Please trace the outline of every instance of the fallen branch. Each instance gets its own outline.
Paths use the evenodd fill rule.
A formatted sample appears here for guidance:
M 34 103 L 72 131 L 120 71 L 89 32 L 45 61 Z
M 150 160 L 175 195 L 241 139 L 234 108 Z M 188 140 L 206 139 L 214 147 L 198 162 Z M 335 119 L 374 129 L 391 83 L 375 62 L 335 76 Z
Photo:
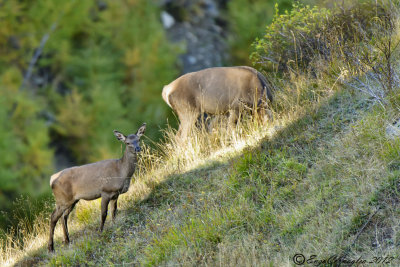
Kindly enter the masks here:
M 369 224 L 372 219 L 377 213 L 380 209 L 379 207 L 378 207 L 373 214 L 371 214 L 367 221 L 364 224 L 356 235 L 350 247 L 352 247 L 355 243 L 368 224 Z
M 351 83 L 347 82 L 342 82 L 346 85 L 349 86 L 354 89 L 361 92 L 369 95 L 374 99 L 385 109 L 385 106 L 386 102 L 383 95 L 379 92 L 379 89 L 377 92 L 371 88 L 371 85 L 368 85 L 360 80 L 359 78 L 355 77 L 354 80 L 358 82 L 360 86 L 356 86 Z

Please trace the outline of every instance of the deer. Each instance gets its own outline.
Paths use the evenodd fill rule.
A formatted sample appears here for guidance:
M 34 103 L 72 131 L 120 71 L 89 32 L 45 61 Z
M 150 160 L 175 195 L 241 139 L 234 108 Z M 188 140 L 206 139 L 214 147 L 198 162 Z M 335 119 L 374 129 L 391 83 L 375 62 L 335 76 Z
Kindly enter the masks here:
M 178 135 L 184 139 L 187 137 L 192 127 L 198 120 L 199 116 L 203 114 L 210 115 L 225 114 L 229 115 L 228 120 L 230 125 L 235 125 L 238 119 L 240 110 L 246 107 L 258 113 L 260 118 L 264 121 L 272 120 L 272 112 L 268 109 L 268 105 L 273 102 L 272 87 L 265 76 L 253 68 L 245 66 L 238 66 L 234 67 L 215 67 L 185 74 L 163 87 L 162 95 L 163 100 L 172 108 L 179 118 L 180 123 L 178 131 Z
M 67 168 L 52 175 L 50 181 L 50 185 L 54 194 L 56 207 L 51 215 L 50 222 L 50 233 L 48 247 L 49 252 L 54 252 L 54 246 L 53 240 L 54 234 L 54 230 L 58 220 L 62 217 L 62 221 L 64 237 L 64 243 L 68 245 L 70 241 L 67 222 L 69 215 L 76 205 L 81 199 L 88 200 L 94 200 L 101 197 L 101 219 L 100 232 L 103 231 L 105 221 L 107 216 L 109 202 L 111 206 L 112 219 L 114 223 L 117 211 L 117 202 L 119 195 L 127 192 L 129 188 L 131 179 L 136 167 L 138 159 L 138 154 L 141 150 L 140 143 L 140 138 L 144 134 L 146 127 L 146 123 L 143 124 L 136 133 L 127 136 L 116 130 L 113 131 L 116 138 L 125 144 L 125 150 L 123 156 L 118 159 L 110 159 L 84 165 Z

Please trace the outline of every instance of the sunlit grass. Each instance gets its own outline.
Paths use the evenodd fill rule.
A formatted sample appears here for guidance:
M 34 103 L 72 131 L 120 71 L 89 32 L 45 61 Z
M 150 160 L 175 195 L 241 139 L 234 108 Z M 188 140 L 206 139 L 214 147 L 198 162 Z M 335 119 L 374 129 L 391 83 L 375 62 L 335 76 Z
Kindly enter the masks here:
M 318 114 L 321 106 L 330 106 L 329 101 L 336 91 L 330 91 L 308 102 L 297 105 L 293 104 L 286 110 L 275 112 L 273 122 L 261 124 L 247 116 L 232 129 L 223 120 L 210 132 L 200 128 L 194 128 L 191 135 L 183 142 L 175 136 L 177 130 L 169 128 L 164 131 L 165 141 L 158 144 L 153 148 L 146 144 L 152 141 L 145 139 L 137 170 L 132 180 L 129 191 L 118 199 L 120 211 L 140 209 L 140 201 L 144 200 L 157 189 L 157 187 L 172 176 L 198 170 L 215 162 L 226 162 L 237 157 L 242 158 L 234 167 L 240 173 L 242 167 L 246 183 L 253 180 L 246 178 L 247 172 L 253 171 L 246 158 L 246 151 L 259 148 L 260 144 L 276 139 L 283 131 L 288 133 L 284 135 L 294 142 L 313 142 L 324 137 L 318 137 L 318 133 L 308 132 L 306 122 L 309 115 L 319 121 L 320 127 L 331 127 L 330 119 Z M 61 244 L 62 234 L 61 222 L 57 225 L 55 233 L 55 255 L 47 253 L 49 213 L 40 214 L 31 228 L 21 228 L 17 240 L 10 234 L 1 249 L 0 265 L 10 266 L 22 260 L 38 259 L 46 261 L 50 260 L 53 265 L 67 264 L 72 258 L 74 263 L 86 260 L 85 251 L 93 251 L 109 238 L 108 230 L 113 232 L 124 228 L 124 219 L 120 214 L 114 227 L 109 217 L 106 223 L 106 231 L 101 236 L 98 232 L 100 220 L 100 200 L 94 201 L 81 201 L 71 215 L 69 222 L 72 243 L 68 248 Z M 209 211 L 194 215 L 194 225 L 203 227 L 196 230 L 189 223 L 183 235 L 193 234 L 200 240 L 208 240 L 212 243 L 230 230 L 230 221 L 237 220 L 245 215 L 238 213 L 240 209 L 248 209 L 248 203 L 243 199 L 238 199 L 237 207 L 232 207 L 233 217 L 218 213 L 218 203 L 208 202 Z M 264 211 L 258 214 L 259 218 L 253 222 L 253 227 L 264 227 L 272 223 L 288 236 L 296 235 L 305 229 L 297 225 L 308 217 L 314 215 L 309 211 L 316 210 L 318 201 L 309 203 L 300 208 L 288 206 L 286 210 Z M 143 262 L 159 262 L 163 260 L 164 246 L 176 243 L 177 248 L 185 245 L 181 242 L 182 228 L 172 228 L 163 222 L 168 216 L 168 209 L 165 214 L 153 214 L 162 221 L 153 220 L 155 232 L 168 232 L 167 237 L 154 237 L 154 245 L 146 250 L 149 254 L 157 250 L 158 256 L 141 258 Z M 271 160 L 280 166 L 274 178 L 278 184 L 287 183 L 285 171 L 290 170 L 295 177 L 304 172 L 304 165 L 278 152 Z M 313 170 L 315 176 L 337 177 L 339 172 L 335 167 L 349 161 L 348 169 L 355 170 L 351 163 L 355 160 L 356 154 L 350 160 L 339 155 L 346 150 L 338 148 L 332 155 L 327 155 L 328 163 Z M 233 243 L 223 243 L 224 250 L 219 251 L 218 261 L 229 264 L 228 251 L 239 258 L 250 246 L 254 236 L 248 235 L 240 245 L 236 245 L 237 250 L 234 250 Z M 287 199 L 291 199 L 300 187 L 297 183 L 277 188 L 278 195 L 268 194 L 267 203 L 282 203 Z M 277 101 L 297 102 L 297 95 L 282 91 L 276 93 Z M 372 173 L 365 177 L 365 187 L 359 187 L 367 193 L 373 191 L 377 184 L 370 185 L 371 177 L 376 172 L 372 169 Z M 262 197 L 263 193 L 254 191 L 262 188 L 248 186 L 243 189 Z M 353 139 L 350 135 L 345 143 L 348 153 L 352 152 Z M 249 262 L 259 262 L 264 256 L 258 251 L 254 251 L 255 255 Z M 199 201 L 203 201 L 212 196 L 213 192 L 202 192 Z M 342 141 L 325 139 L 325 143 L 333 147 Z M 243 181 L 229 180 L 229 186 L 242 185 Z M 206 233 L 214 227 L 221 227 L 221 233 Z M 311 177 L 307 189 L 317 191 Z M 149 239 L 139 236 L 131 242 L 144 242 Z M 294 248 L 284 247 L 285 252 L 293 250 L 300 245 L 301 236 Z M 271 243 L 263 249 L 273 252 L 275 244 Z M 338 243 L 328 240 L 324 250 Z M 325 230 L 321 229 L 314 234 L 321 236 Z M 380 160 L 370 166 L 380 166 Z M 329 220 L 321 214 L 319 220 Z M 307 89 L 309 84 L 305 83 L 302 88 Z M 333 116 L 338 112 L 332 107 Z M 365 127 L 369 127 L 370 123 L 367 119 Z M 279 259 L 286 262 L 281 253 Z M 320 134 L 329 134 L 329 130 Z M 312 153 L 316 153 L 313 149 L 309 148 Z M 214 219 L 219 221 L 206 222 Z M 308 155 L 302 155 L 306 160 Z M 354 215 L 345 214 L 350 217 Z M 258 183 L 257 179 L 253 182 Z
M 151 242 L 152 246 L 145 250 L 140 262 L 144 262 L 157 264 L 165 259 L 167 247 L 172 244 L 178 248 L 185 246 L 183 236 L 193 235 L 191 242 L 210 251 L 210 244 L 221 243 L 217 260 L 224 264 L 232 262 L 228 257 L 229 253 L 240 259 L 249 248 L 255 237 L 249 234 L 243 237 L 243 243 L 235 245 L 219 239 L 237 227 L 241 234 L 243 225 L 238 220 L 248 215 L 240 213 L 240 210 L 255 209 L 245 199 L 246 194 L 254 194 L 264 200 L 263 191 L 268 189 L 265 185 L 255 186 L 259 181 L 257 177 L 246 177 L 260 164 L 278 164 L 274 178 L 277 185 L 282 184 L 266 195 L 268 205 L 276 205 L 296 197 L 296 192 L 305 188 L 311 192 L 318 192 L 321 181 L 318 177 L 326 177 L 326 182 L 329 187 L 338 183 L 334 177 L 348 177 L 355 174 L 358 166 L 361 162 L 356 161 L 358 154 L 354 147 L 354 136 L 350 135 L 343 139 L 337 138 L 333 140 L 325 139 L 324 134 L 331 134 L 324 127 L 328 129 L 337 122 L 323 116 L 329 115 L 334 117 L 342 110 L 335 110 L 335 103 L 330 104 L 331 93 L 316 99 L 309 105 L 294 105 L 288 110 L 275 113 L 275 121 L 260 125 L 256 120 L 246 119 L 240 121 L 237 127 L 232 129 L 222 122 L 211 132 L 196 128 L 184 143 L 175 137 L 176 130 L 170 128 L 164 131 L 165 140 L 155 148 L 145 145 L 139 161 L 137 171 L 133 178 L 129 191 L 120 197 L 119 206 L 121 211 L 132 210 L 132 217 L 136 209 L 140 209 L 140 201 L 144 200 L 164 182 L 172 176 L 198 170 L 215 162 L 226 162 L 239 156 L 240 160 L 235 163 L 233 173 L 238 172 L 238 177 L 231 175 L 227 183 L 227 191 L 236 186 L 242 187 L 241 196 L 230 210 L 231 214 L 219 213 L 218 202 L 213 202 L 213 192 L 202 191 L 197 201 L 207 201 L 208 209 L 199 213 L 193 213 L 192 225 L 182 219 L 183 226 L 171 225 L 165 223 L 169 216 L 175 216 L 172 211 L 156 211 L 147 227 L 153 230 L 139 234 L 132 242 Z M 44 213 L 39 216 L 31 229 L 21 229 L 20 239 L 13 239 L 11 234 L 1 248 L 3 252 L 0 259 L 0 265 L 7 266 L 25 260 L 38 258 L 56 265 L 85 261 L 88 252 L 99 249 L 113 234 L 126 227 L 122 216 L 117 216 L 115 227 L 108 218 L 105 232 L 101 235 L 97 232 L 100 221 L 100 201 L 82 201 L 78 204 L 69 221 L 72 244 L 68 248 L 61 244 L 62 230 L 59 222 L 55 234 L 55 255 L 47 254 L 48 227 L 49 213 Z M 304 238 L 300 233 L 323 222 L 336 231 L 329 236 L 333 238 L 343 225 L 335 228 L 334 221 L 328 218 L 326 214 L 319 214 L 317 220 L 304 227 L 300 225 L 318 209 L 318 201 L 331 191 L 325 190 L 315 197 L 315 201 L 311 201 L 300 207 L 288 205 L 285 209 L 269 210 L 258 213 L 257 218 L 249 217 L 247 222 L 252 221 L 252 227 L 264 227 L 272 225 L 289 239 L 299 236 L 293 247 L 279 247 L 286 253 L 299 249 Z M 324 164 L 314 167 L 307 181 L 300 186 L 298 181 L 288 180 L 287 175 L 296 179 L 305 175 L 305 164 L 292 157 L 288 157 L 284 151 L 278 151 L 269 159 L 249 158 L 247 151 L 258 148 L 262 144 L 276 139 L 283 138 L 295 143 L 305 144 L 323 139 L 327 146 L 332 148 L 326 157 L 328 161 Z M 368 195 L 379 186 L 379 182 L 372 184 L 374 173 L 385 173 L 380 160 L 369 162 L 372 169 L 359 176 L 365 180 L 357 181 L 361 191 Z M 372 151 L 376 151 L 372 143 L 368 143 L 370 131 L 379 129 L 380 125 L 373 125 L 374 117 L 370 117 L 358 128 L 364 129 L 365 140 L 360 142 Z M 316 132 L 308 131 L 306 123 L 309 115 L 319 122 L 314 127 L 322 127 L 322 136 L 318 137 Z M 263 254 L 258 250 L 254 250 L 254 256 L 247 263 L 262 262 Z M 272 241 L 263 248 L 270 253 L 274 253 L 276 244 Z M 324 251 L 337 245 L 337 241 L 326 240 Z M 340 214 L 349 219 L 357 215 L 348 210 Z M 322 237 L 327 227 L 314 232 L 314 236 Z M 395 157 L 395 152 L 388 151 L 382 158 Z M 345 180 L 351 190 L 357 189 L 350 180 Z M 355 202 L 353 205 L 359 209 L 365 209 L 364 204 Z M 329 111 L 319 112 L 320 106 L 329 106 Z M 288 261 L 282 256 L 288 254 L 279 254 L 275 260 Z M 317 153 L 316 148 L 309 147 L 307 153 Z M 179 197 L 179 192 L 167 191 L 174 197 Z M 300 156 L 307 160 L 311 160 L 307 154 Z M 331 212 L 336 204 L 332 204 L 327 213 Z M 153 239 L 145 236 L 157 233 Z M 316 246 L 320 243 L 314 241 L 311 245 Z M 234 220 L 239 226 L 231 226 Z M 283 131 L 288 133 L 278 138 Z M 189 202 L 182 205 L 191 207 Z M 120 244 L 122 250 L 126 245 Z M 288 101 L 294 101 L 295 96 Z M 346 199 L 346 193 L 341 198 Z M 312 251 L 309 246 L 306 251 Z M 288 241 L 281 240 L 282 244 Z M 358 227 L 355 223 L 354 230 Z
M 250 145 L 254 146 L 269 132 L 275 123 L 261 126 L 250 120 L 239 123 L 235 130 L 222 123 L 210 133 L 198 128 L 193 129 L 193 133 L 184 143 L 175 137 L 176 130 L 170 128 L 164 131 L 166 142 L 157 145 L 157 150 L 145 145 L 139 161 L 137 171 L 133 178 L 129 192 L 121 197 L 119 205 L 123 207 L 129 205 L 132 200 L 144 199 L 158 183 L 162 182 L 168 175 L 178 172 L 188 171 L 206 163 L 210 159 L 225 157 L 229 155 L 238 154 L 242 150 Z M 1 255 L 0 260 L 0 266 L 11 266 L 23 258 L 38 253 L 46 253 L 49 227 L 49 216 L 48 212 L 39 214 L 31 229 L 18 228 L 18 239 L 13 234 L 9 234 L 4 242 L 0 244 Z M 88 225 L 99 221 L 100 215 L 100 201 L 80 201 L 69 221 L 69 228 L 71 233 L 80 231 Z M 63 234 L 60 221 L 55 230 L 56 249 L 62 249 L 59 242 Z
M 355 254 L 377 253 L 363 242 L 354 247 L 355 237 L 377 204 L 382 205 L 395 201 L 398 179 L 393 173 L 399 165 L 399 142 L 386 139 L 383 131 L 386 121 L 398 117 L 398 110 L 371 108 L 370 100 L 338 82 L 327 79 L 298 75 L 288 82 L 283 81 L 275 93 L 274 121 L 262 124 L 245 114 L 234 128 L 229 127 L 223 116 L 210 132 L 202 128 L 193 128 L 190 136 L 184 141 L 176 137 L 176 129 L 168 128 L 163 131 L 164 141 L 150 147 L 152 140 L 144 139 L 143 149 L 129 191 L 119 198 L 119 208 L 126 218 L 120 215 L 113 226 L 109 216 L 103 234 L 98 233 L 100 218 L 100 201 L 80 201 L 69 220 L 72 245 L 66 247 L 61 244 L 62 233 L 61 222 L 57 225 L 55 233 L 55 254 L 48 254 L 47 247 L 50 214 L 46 212 L 40 213 L 32 227 L 22 220 L 20 226 L 0 244 L 0 266 L 10 266 L 23 260 L 33 263 L 37 260 L 54 265 L 85 263 L 94 251 L 105 251 L 111 253 L 113 248 L 104 245 L 112 241 L 118 252 L 139 253 L 136 263 L 159 264 L 170 257 L 174 257 L 171 262 L 198 263 L 193 257 L 205 251 L 209 253 L 199 262 L 224 265 L 245 264 L 265 264 L 266 256 L 275 257 L 271 262 L 283 265 L 291 265 L 288 255 L 300 252 L 329 254 L 333 251 L 350 251 Z M 134 215 L 142 212 L 141 202 L 161 189 L 157 201 L 161 202 L 169 197 L 173 200 L 179 199 L 184 193 L 185 200 L 174 205 L 187 217 L 181 218 L 166 204 L 158 204 L 163 208 L 152 207 L 147 210 L 147 224 L 140 230 L 134 229 L 131 240 L 118 232 L 126 230 L 126 220 L 142 221 Z M 200 192 L 195 191 L 174 192 L 183 188 L 161 187 L 166 180 L 186 175 L 193 179 L 190 173 L 200 172 L 208 166 L 212 167 L 204 172 L 214 177 L 201 185 Z M 396 211 L 390 209 L 384 211 L 389 215 L 381 220 L 393 233 L 398 235 L 395 225 Z M 360 240 L 366 241 L 375 229 L 369 228 L 369 235 L 360 235 Z M 225 169 L 213 168 L 215 161 L 225 165 Z M 267 239 L 259 240 L 258 231 L 264 233 Z M 208 182 L 217 187 L 207 191 Z M 125 240 L 115 240 L 119 235 Z M 395 251 L 392 246 L 385 251 Z M 261 145 L 267 146 L 262 152 Z M 211 253 L 218 249 L 217 255 Z
M 241 116 L 235 128 L 228 125 L 224 116 L 219 117 L 214 124 L 213 129 L 207 130 L 201 127 L 193 127 L 191 135 L 184 141 L 176 137 L 176 130 L 171 128 L 163 129 L 164 141 L 152 147 L 145 144 L 153 141 L 144 139 L 143 150 L 139 159 L 137 171 L 133 177 L 129 191 L 119 198 L 119 207 L 123 209 L 131 207 L 132 202 L 143 200 L 153 191 L 155 187 L 171 175 L 187 172 L 214 161 L 225 161 L 241 154 L 244 150 L 257 147 L 261 141 L 273 137 L 276 133 L 302 116 L 313 106 L 318 106 L 321 99 L 328 98 L 329 94 L 312 99 L 309 103 L 313 105 L 299 104 L 298 96 L 291 91 L 298 91 L 299 85 L 302 90 L 308 90 L 306 78 L 298 78 L 295 87 L 289 87 L 284 90 L 276 92 L 276 101 L 288 104 L 288 109 L 275 113 L 273 122 L 262 123 L 245 113 Z M 1 247 L 0 265 L 12 265 L 22 259 L 36 254 L 47 255 L 47 245 L 50 213 L 44 212 L 39 215 L 31 229 L 20 228 L 17 239 L 11 233 Z M 100 200 L 94 201 L 80 201 L 69 219 L 69 229 L 71 234 L 88 229 L 97 230 L 100 219 Z M 60 243 L 62 235 L 61 223 L 59 222 L 55 230 L 56 250 L 65 249 Z M 110 217 L 105 224 L 108 225 Z

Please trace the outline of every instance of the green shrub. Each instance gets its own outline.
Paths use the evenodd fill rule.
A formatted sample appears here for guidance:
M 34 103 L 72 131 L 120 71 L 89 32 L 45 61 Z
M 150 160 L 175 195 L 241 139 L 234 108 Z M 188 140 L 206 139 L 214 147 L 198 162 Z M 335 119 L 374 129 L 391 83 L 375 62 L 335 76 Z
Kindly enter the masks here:
M 290 0 L 282 0 L 278 1 L 272 0 L 233 0 L 228 2 L 228 16 L 230 28 L 232 34 L 230 40 L 231 56 L 234 64 L 246 65 L 250 65 L 249 54 L 251 53 L 252 49 L 251 45 L 255 37 L 260 36 L 263 32 L 265 25 L 271 22 L 274 14 L 274 9 L 273 7 L 274 3 L 278 2 L 282 8 L 290 8 L 292 1 Z
M 390 6 L 379 6 L 373 1 L 366 1 L 348 6 L 337 7 L 330 10 L 325 8 L 305 6 L 301 4 L 293 4 L 293 9 L 279 16 L 277 4 L 276 13 L 272 23 L 266 27 L 265 35 L 261 38 L 257 39 L 253 44 L 255 50 L 251 57 L 252 61 L 267 71 L 284 72 L 292 71 L 296 73 L 309 71 L 315 73 L 330 66 L 340 65 L 338 61 L 348 68 L 363 68 L 355 63 L 361 60 L 362 53 L 356 53 L 364 44 L 375 43 L 377 34 L 386 30 L 388 26 L 384 23 L 377 25 L 377 21 L 385 21 L 390 15 Z M 336 66 L 335 72 L 339 70 Z

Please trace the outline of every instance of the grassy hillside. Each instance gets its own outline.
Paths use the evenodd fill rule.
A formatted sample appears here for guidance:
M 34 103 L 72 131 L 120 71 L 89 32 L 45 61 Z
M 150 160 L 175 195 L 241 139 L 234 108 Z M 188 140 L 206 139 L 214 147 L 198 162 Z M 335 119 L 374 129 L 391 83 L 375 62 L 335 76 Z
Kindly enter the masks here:
M 67 1 L 56 3 L 52 0 L 22 1 L 5 0 L 1 2 L 0 17 L 1 25 L 0 38 L 0 151 L 8 156 L 0 158 L 0 240 L 9 231 L 18 226 L 18 217 L 30 217 L 32 221 L 36 215 L 30 211 L 40 209 L 52 198 L 47 179 L 53 172 L 72 165 L 86 163 L 116 156 L 119 146 L 109 131 L 115 129 L 128 132 L 145 121 L 148 125 L 147 137 L 157 141 L 162 137 L 160 129 L 177 126 L 176 118 L 160 96 L 162 87 L 177 77 L 183 68 L 181 60 L 185 45 L 168 41 L 160 16 L 171 4 L 179 10 L 185 23 L 196 24 L 209 13 L 213 13 L 213 6 L 202 0 L 177 0 L 173 1 L 143 0 L 116 1 L 108 0 Z M 249 64 L 250 44 L 272 18 L 274 1 L 236 0 L 232 1 L 218 0 L 221 14 L 206 20 L 222 34 L 217 38 L 222 44 L 228 36 L 233 36 L 228 46 L 232 49 L 232 61 L 239 65 Z M 199 23 L 183 30 L 174 29 L 178 35 L 184 35 L 194 27 L 209 27 Z M 194 46 L 200 47 L 209 41 L 210 37 Z M 288 6 L 289 0 L 281 0 L 281 4 Z
M 146 174 L 137 176 L 129 192 L 123 196 L 119 204 L 121 211 L 115 224 L 107 222 L 105 233 L 98 233 L 100 213 L 99 202 L 81 202 L 71 217 L 72 243 L 68 248 L 61 244 L 61 226 L 57 231 L 56 254 L 48 254 L 46 250 L 47 234 L 47 220 L 43 219 L 36 224 L 34 238 L 28 236 L 24 251 L 9 251 L 5 256 L 27 264 L 35 263 L 55 265 L 76 265 L 84 263 L 90 265 L 134 263 L 148 265 L 195 265 L 199 264 L 224 265 L 261 265 L 265 263 L 290 265 L 295 253 L 301 253 L 308 257 L 315 253 L 321 260 L 335 254 L 347 254 L 349 259 L 380 257 L 385 255 L 399 256 L 397 223 L 400 215 L 398 211 L 399 184 L 400 140 L 390 140 L 385 137 L 384 125 L 394 117 L 392 112 L 372 105 L 364 95 L 353 92 L 347 88 L 336 88 L 332 93 L 311 106 L 302 108 L 277 118 L 274 125 L 262 129 L 254 127 L 241 139 L 235 140 L 234 144 L 214 151 L 208 156 L 201 152 L 196 139 L 186 150 L 190 155 L 170 154 L 170 160 L 154 164 Z
M 136 1 L 69 1 L 56 3 L 50 0 L 32 1 L 2 1 L 0 11 L 1 28 L 0 33 L 0 150 L 8 157 L 0 157 L 0 239 L 4 230 L 17 224 L 13 217 L 34 200 L 49 198 L 51 194 L 47 178 L 58 168 L 113 157 L 117 146 L 114 137 L 107 132 L 116 129 L 127 131 L 146 121 L 151 125 L 148 135 L 154 139 L 160 138 L 159 128 L 167 123 L 168 118 L 173 119 L 171 112 L 160 97 L 162 86 L 178 75 L 176 62 L 179 51 L 167 41 L 159 18 L 160 10 L 155 1 L 140 0 Z M 30 200 L 17 205 L 13 202 L 22 195 Z
M 292 266 L 295 254 L 301 254 L 308 260 L 314 254 L 313 265 L 334 255 L 349 260 L 363 259 L 377 263 L 383 256 L 390 267 L 400 265 L 399 201 L 400 163 L 400 139 L 386 136 L 385 128 L 399 117 L 399 86 L 388 78 L 398 79 L 398 51 L 392 48 L 389 65 L 384 52 L 378 52 L 389 42 L 398 43 L 399 37 L 395 8 L 388 6 L 382 10 L 375 6 L 375 15 L 369 18 L 372 9 L 345 8 L 342 19 L 350 25 L 360 25 L 360 28 L 335 28 L 338 15 L 327 10 L 295 6 L 292 12 L 277 16 L 266 32 L 265 36 L 256 41 L 253 60 L 266 70 L 277 71 L 271 76 L 275 89 L 274 122 L 262 126 L 249 120 L 245 114 L 235 130 L 225 128 L 223 121 L 218 129 L 209 134 L 199 129 L 185 145 L 174 140 L 174 130 L 169 129 L 164 132 L 166 139 L 155 148 L 146 147 L 129 191 L 119 201 L 120 212 L 114 224 L 107 220 L 104 233 L 97 232 L 100 222 L 100 201 L 80 202 L 70 217 L 71 246 L 61 244 L 62 231 L 59 224 L 56 230 L 55 254 L 47 253 L 48 213 L 43 213 L 31 228 L 20 228 L 18 240 L 9 238 L 1 249 L 0 265 L 87 265 L 91 266 L 121 264 L 155 266 L 161 265 L 262 266 Z M 393 28 L 385 24 L 373 30 L 372 23 L 358 24 L 353 20 L 388 18 L 385 14 L 392 16 Z M 297 59 L 281 60 L 278 51 L 280 46 Z M 284 30 L 291 31 L 293 39 L 279 38 Z M 352 38 L 337 38 L 337 32 L 352 34 Z M 368 65 L 368 59 L 362 55 L 372 55 L 375 59 L 374 65 Z M 325 31 L 320 31 L 319 26 L 332 23 Z M 310 46 L 316 39 L 322 46 Z M 389 69 L 393 76 L 385 75 Z M 301 262 L 302 258 L 298 255 L 295 259 Z M 317 38 L 315 32 L 321 33 Z

